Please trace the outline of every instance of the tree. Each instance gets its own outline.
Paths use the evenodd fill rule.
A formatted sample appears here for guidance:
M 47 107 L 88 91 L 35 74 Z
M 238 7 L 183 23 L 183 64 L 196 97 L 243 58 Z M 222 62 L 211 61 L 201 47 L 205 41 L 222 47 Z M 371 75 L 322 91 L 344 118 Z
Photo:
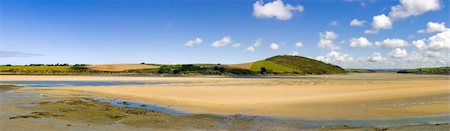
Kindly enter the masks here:
M 268 73 L 266 68 L 265 67 L 261 67 L 261 69 L 260 73 L 263 74 L 267 74 Z

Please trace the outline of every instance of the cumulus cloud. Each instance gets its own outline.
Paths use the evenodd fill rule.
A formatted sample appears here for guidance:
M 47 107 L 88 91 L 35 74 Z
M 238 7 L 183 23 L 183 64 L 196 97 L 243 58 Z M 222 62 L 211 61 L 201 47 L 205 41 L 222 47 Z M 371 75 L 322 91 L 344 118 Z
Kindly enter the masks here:
M 441 1 L 439 0 L 400 0 L 400 4 L 395 6 L 393 6 L 391 7 L 391 11 L 389 14 L 390 17 L 396 19 L 405 18 L 413 16 L 417 16 L 425 13 L 431 11 L 435 11 L 441 9 Z
M 275 1 L 267 3 L 264 4 L 264 3 L 260 1 L 256 1 L 253 5 L 253 15 L 258 18 L 275 18 L 279 20 L 288 20 L 292 18 L 293 14 L 293 12 L 297 11 L 299 12 L 303 12 L 304 8 L 303 6 L 299 5 L 293 6 L 289 4 L 285 4 L 282 0 L 275 0 Z
M 446 51 L 450 50 L 450 29 L 445 30 L 447 31 L 442 32 L 430 37 L 428 40 L 429 42 L 429 49 L 435 51 Z
M 202 39 L 197 37 L 198 38 L 192 39 L 194 40 L 190 40 L 184 44 L 186 45 L 184 46 L 192 47 L 192 46 L 201 44 L 203 41 Z
M 379 32 L 379 30 L 384 29 L 391 29 L 392 27 L 392 23 L 393 23 L 391 19 L 384 14 L 382 14 L 380 15 L 374 16 L 373 19 L 372 24 L 372 28 L 370 30 L 366 30 L 365 33 L 368 34 L 374 34 Z
M 320 39 L 318 43 L 318 47 L 321 48 L 328 48 L 332 50 L 336 50 L 340 49 L 340 46 L 335 45 L 334 42 L 334 41 L 338 36 L 335 32 L 331 31 L 327 31 L 319 33 Z
M 368 61 L 371 62 L 379 62 L 384 60 L 384 59 L 381 55 L 380 53 L 376 52 L 374 53 L 369 57 Z
M 392 6 L 390 11 L 389 16 L 383 15 L 385 14 L 374 16 L 373 18 L 372 25 L 372 29 L 364 31 L 366 32 L 364 33 L 370 34 L 374 34 L 379 32 L 379 30 L 384 29 L 391 29 L 392 25 L 395 20 L 401 19 L 413 16 L 417 16 L 423 14 L 427 12 L 434 11 L 438 10 L 442 8 L 441 3 L 443 3 L 439 0 L 400 0 L 400 4 L 395 6 Z M 424 32 L 422 31 L 417 31 L 420 32 Z
M 425 43 L 425 39 L 422 39 L 418 40 L 412 41 L 412 45 L 418 49 L 421 50 L 426 49 L 426 47 L 427 47 Z
M 354 19 L 350 22 L 350 26 L 365 26 L 363 25 L 367 22 L 366 21 L 355 19 Z
M 278 50 L 279 48 L 279 44 L 275 43 L 271 43 L 270 45 L 270 49 L 274 50 Z
M 220 40 L 214 41 L 212 44 L 213 47 L 223 47 L 231 43 L 232 42 L 231 37 L 227 36 L 224 37 Z
M 403 58 L 407 57 L 408 54 L 406 50 L 398 48 L 396 48 L 392 50 L 389 54 L 390 57 L 395 58 Z
M 428 22 L 427 25 L 427 27 L 426 32 L 430 33 L 437 32 L 442 32 L 446 30 L 445 23 L 441 22 L 443 23 Z M 425 33 L 425 30 L 418 30 L 417 33 Z
M 448 52 L 450 49 L 450 29 L 446 29 L 446 31 L 442 32 L 432 36 L 427 39 L 421 39 L 413 41 L 412 43 L 416 48 L 420 50 L 424 50 L 428 52 Z
M 371 55 L 367 57 L 361 56 L 354 56 L 350 54 L 347 54 L 333 51 L 324 56 L 317 56 L 316 59 L 329 63 L 333 64 L 338 65 L 344 68 L 355 68 L 376 69 L 408 68 L 431 67 L 441 67 L 450 65 L 448 58 L 450 58 L 450 53 L 446 52 L 434 52 L 423 50 L 408 52 L 402 49 L 394 49 L 389 57 L 383 57 L 383 55 L 377 52 L 376 52 Z
M 356 60 L 351 56 L 347 54 L 339 53 L 341 52 L 332 51 L 325 56 L 318 56 L 316 59 L 326 62 L 330 63 L 339 62 L 348 62 Z
M 231 46 L 234 48 L 240 48 L 241 44 L 240 43 L 236 43 Z
M 407 41 L 397 38 L 389 38 L 387 39 L 386 39 L 381 42 L 375 42 L 375 45 L 379 47 L 382 46 L 391 48 L 395 48 L 407 46 L 409 43 Z
M 295 45 L 296 48 L 302 48 L 303 47 L 303 43 L 301 42 L 297 42 Z
M 372 45 L 372 44 L 367 38 L 363 37 L 358 37 L 360 38 L 352 38 L 350 41 L 350 47 L 354 48 L 357 47 L 368 47 Z

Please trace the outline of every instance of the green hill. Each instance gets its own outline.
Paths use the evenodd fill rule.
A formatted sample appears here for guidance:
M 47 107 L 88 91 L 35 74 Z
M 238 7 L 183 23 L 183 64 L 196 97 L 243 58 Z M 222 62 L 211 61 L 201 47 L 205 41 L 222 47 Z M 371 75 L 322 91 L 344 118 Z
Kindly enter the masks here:
M 340 67 L 335 65 L 329 64 L 316 60 L 304 57 L 299 56 L 279 55 L 280 56 L 276 56 L 263 60 L 254 62 L 249 70 L 254 71 L 260 71 L 264 68 L 270 72 L 279 73 L 283 73 L 306 74 L 329 74 L 346 73 L 346 71 Z
M 413 69 L 401 70 L 396 73 L 405 73 L 422 74 L 437 74 L 450 75 L 450 67 L 436 67 L 434 68 L 421 68 Z

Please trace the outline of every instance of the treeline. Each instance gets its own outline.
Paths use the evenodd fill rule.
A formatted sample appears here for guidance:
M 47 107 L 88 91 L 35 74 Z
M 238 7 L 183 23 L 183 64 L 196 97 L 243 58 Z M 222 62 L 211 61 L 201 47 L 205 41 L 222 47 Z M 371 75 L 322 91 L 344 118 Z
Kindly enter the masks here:
M 422 74 L 435 74 L 450 75 L 450 67 L 436 67 L 434 68 L 421 68 L 413 69 L 401 70 L 396 73 L 405 73 Z
M 244 69 L 230 68 L 226 68 L 220 65 L 214 66 L 202 66 L 190 64 L 186 64 L 184 65 L 161 65 L 158 71 L 156 72 L 159 74 L 193 74 L 212 75 L 254 75 L 258 73 L 254 72 Z

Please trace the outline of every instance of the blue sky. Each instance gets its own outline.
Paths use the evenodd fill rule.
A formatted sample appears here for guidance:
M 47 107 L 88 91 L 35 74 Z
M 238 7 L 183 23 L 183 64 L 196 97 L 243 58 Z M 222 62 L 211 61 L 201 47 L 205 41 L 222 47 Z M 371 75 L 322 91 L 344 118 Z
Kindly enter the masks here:
M 449 50 L 448 32 L 449 20 L 449 2 L 445 0 L 426 0 L 422 1 L 394 0 L 389 1 L 383 0 L 306 0 L 246 1 L 242 0 L 230 1 L 204 1 L 200 0 L 170 1 L 106 1 L 54 1 L 0 0 L 0 64 L 59 63 L 85 63 L 89 64 L 110 63 L 137 63 L 141 62 L 156 63 L 239 63 L 263 59 L 274 55 L 289 54 L 301 55 L 339 65 L 348 68 L 411 68 L 425 66 L 448 66 Z M 385 13 L 391 24 L 373 27 L 374 17 Z M 331 40 L 331 44 L 341 47 L 338 49 L 332 49 L 325 47 L 318 47 L 323 33 L 322 39 Z M 350 47 L 351 38 L 365 37 L 370 43 L 356 42 L 361 46 Z M 224 46 L 216 47 L 212 46 L 212 42 L 219 41 L 228 36 L 231 40 L 222 42 Z M 388 46 L 399 42 L 392 42 L 393 38 L 407 42 L 404 46 Z M 201 43 L 186 47 L 187 42 L 197 38 L 201 39 Z M 255 48 L 254 52 L 248 50 L 259 38 L 262 44 Z M 361 26 L 351 26 L 350 22 L 355 19 L 363 21 Z M 332 32 L 338 36 L 332 39 L 326 39 L 326 32 Z M 419 49 L 416 43 L 423 38 L 425 47 Z M 437 35 L 445 40 L 434 41 L 429 38 Z M 410 7 L 410 5 L 430 5 L 419 9 Z M 378 33 L 365 33 L 365 31 L 376 29 Z M 300 49 L 294 45 L 300 41 L 303 45 Z M 435 23 L 438 27 L 426 25 L 430 22 Z M 277 49 L 271 48 L 272 42 L 279 47 Z M 239 48 L 231 46 L 237 43 L 241 44 Z M 392 9 L 393 6 L 399 6 L 399 10 Z M 287 19 L 286 14 L 292 14 Z

